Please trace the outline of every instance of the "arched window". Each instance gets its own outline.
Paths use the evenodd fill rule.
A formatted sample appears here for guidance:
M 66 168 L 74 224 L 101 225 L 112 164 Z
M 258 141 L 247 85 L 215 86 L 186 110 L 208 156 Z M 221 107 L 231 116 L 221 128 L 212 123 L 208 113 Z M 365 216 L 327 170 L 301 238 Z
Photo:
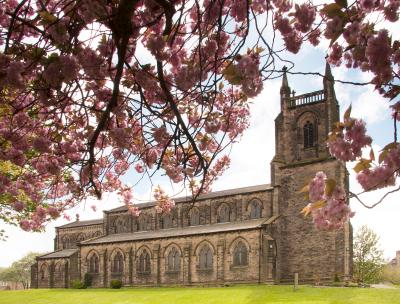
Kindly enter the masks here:
M 314 128 L 313 124 L 309 121 L 306 121 L 306 123 L 303 128 L 304 136 L 304 148 L 309 148 L 314 146 Z
M 94 254 L 90 257 L 89 262 L 89 272 L 92 273 L 99 273 L 99 259 L 97 255 L 95 254 Z
M 241 241 L 239 241 L 236 245 L 234 249 L 233 258 L 233 265 L 236 266 L 244 266 L 248 265 L 248 255 L 247 248 L 243 242 Z
M 179 271 L 180 267 L 180 255 L 178 250 L 177 250 L 174 246 L 168 254 L 167 259 L 167 270 L 170 271 Z
M 143 215 L 139 217 L 138 226 L 138 231 L 144 231 L 148 230 L 148 217 L 145 215 Z
M 190 212 L 189 223 L 190 226 L 195 226 L 200 224 L 200 214 L 198 209 L 197 208 L 193 208 Z
M 54 271 L 54 275 L 55 279 L 59 280 L 62 279 L 63 275 L 63 271 L 62 266 L 60 263 L 57 263 L 55 266 Z
M 63 249 L 67 249 L 71 247 L 71 243 L 69 238 L 68 236 L 64 236 L 62 239 L 62 247 Z
M 220 207 L 219 214 L 219 221 L 220 223 L 229 222 L 230 220 L 230 208 L 225 204 L 224 204 Z
M 126 223 L 125 223 L 124 219 L 121 218 L 117 218 L 114 223 L 114 230 L 116 234 L 125 232 L 127 231 L 126 227 Z
M 212 269 L 213 265 L 213 257 L 212 252 L 210 246 L 206 245 L 204 245 L 200 251 L 199 256 L 199 268 L 202 269 Z
M 171 228 L 172 226 L 172 216 L 169 214 L 167 214 L 162 217 L 162 228 L 164 229 Z
M 151 267 L 150 254 L 146 251 L 148 250 L 144 250 L 141 254 L 139 258 L 139 267 L 138 272 L 143 273 L 151 273 Z
M 76 242 L 78 243 L 85 240 L 85 235 L 82 233 L 80 233 L 76 238 Z
M 253 200 L 250 204 L 250 218 L 253 219 L 261 218 L 261 205 L 259 201 Z
M 41 280 L 45 280 L 47 277 L 47 264 L 46 266 L 45 264 L 41 266 L 40 274 L 40 278 Z
M 113 262 L 112 272 L 117 273 L 122 273 L 123 271 L 123 255 L 119 252 L 118 251 L 114 257 Z

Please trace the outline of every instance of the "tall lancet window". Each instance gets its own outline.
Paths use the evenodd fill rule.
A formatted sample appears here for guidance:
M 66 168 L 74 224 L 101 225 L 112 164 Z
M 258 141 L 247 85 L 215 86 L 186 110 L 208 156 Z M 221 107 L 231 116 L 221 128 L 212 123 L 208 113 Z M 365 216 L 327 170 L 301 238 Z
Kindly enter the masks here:
M 304 148 L 309 148 L 314 146 L 314 128 L 313 124 L 309 121 L 307 121 L 303 128 L 304 134 Z

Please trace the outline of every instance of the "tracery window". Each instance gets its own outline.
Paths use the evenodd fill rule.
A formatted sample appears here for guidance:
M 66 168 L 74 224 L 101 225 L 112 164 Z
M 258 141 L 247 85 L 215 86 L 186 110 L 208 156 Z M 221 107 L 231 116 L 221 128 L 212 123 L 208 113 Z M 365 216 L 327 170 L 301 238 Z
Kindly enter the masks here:
M 248 265 L 248 255 L 247 248 L 243 242 L 241 241 L 239 241 L 236 245 L 234 249 L 233 256 L 233 265 L 236 266 L 244 266 Z
M 139 217 L 138 226 L 138 231 L 147 231 L 148 229 L 148 217 L 145 215 Z
M 113 262 L 112 272 L 115 273 L 122 273 L 123 271 L 123 255 L 119 252 L 117 252 L 114 257 Z
M 199 256 L 199 268 L 202 269 L 212 269 L 213 265 L 213 258 L 212 251 L 209 245 L 204 245 L 200 251 Z
M 124 219 L 121 218 L 117 218 L 114 223 L 114 230 L 116 234 L 126 232 L 127 229 L 126 224 L 124 220 Z
M 92 273 L 99 273 L 99 259 L 97 255 L 95 254 L 94 254 L 90 257 L 89 262 L 89 272 Z
M 41 280 L 42 280 L 46 279 L 47 275 L 47 267 L 46 265 L 42 265 L 40 272 L 40 276 Z
M 250 204 L 250 218 L 253 219 L 261 218 L 261 205 L 259 201 L 253 200 Z
M 225 204 L 224 204 L 220 207 L 219 214 L 219 221 L 220 223 L 229 222 L 230 220 L 230 208 Z
M 193 208 L 190 212 L 189 223 L 190 226 L 195 226 L 200 224 L 200 214 L 198 209 L 197 208 Z
M 71 243 L 69 238 L 68 236 L 64 236 L 62 239 L 62 245 L 63 249 L 67 249 L 71 247 Z
M 171 228 L 172 226 L 172 216 L 169 214 L 167 214 L 162 217 L 162 228 L 164 229 Z
M 62 279 L 63 273 L 62 269 L 62 265 L 60 263 L 56 264 L 56 265 L 54 269 L 54 275 L 55 279 L 59 280 Z
M 146 251 L 148 250 L 144 250 L 141 254 L 139 258 L 139 267 L 138 272 L 143 273 L 151 273 L 151 267 L 150 254 Z
M 168 254 L 167 259 L 167 270 L 170 271 L 179 271 L 180 267 L 180 255 L 178 250 L 174 247 L 173 247 Z
M 314 128 L 313 124 L 309 121 L 306 121 L 306 123 L 303 128 L 304 138 L 304 148 L 309 148 L 314 146 Z

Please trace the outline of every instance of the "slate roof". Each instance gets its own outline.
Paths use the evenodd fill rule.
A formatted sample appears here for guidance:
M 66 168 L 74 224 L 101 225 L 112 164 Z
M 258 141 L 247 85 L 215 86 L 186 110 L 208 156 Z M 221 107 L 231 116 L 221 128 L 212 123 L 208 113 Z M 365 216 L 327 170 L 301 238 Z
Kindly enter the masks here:
M 60 258 L 67 258 L 69 257 L 78 251 L 77 247 L 72 249 L 65 249 L 53 252 L 43 255 L 37 257 L 37 259 L 43 259 Z
M 256 192 L 264 191 L 273 189 L 270 184 L 264 184 L 260 185 L 224 190 L 220 191 L 216 191 L 205 194 L 199 196 L 196 200 L 197 201 L 208 199 L 216 198 L 235 195 Z M 174 198 L 175 203 L 181 203 L 186 202 L 191 200 L 191 196 L 189 196 Z M 136 204 L 134 205 L 140 208 L 151 207 L 155 206 L 156 202 L 152 201 L 147 203 Z M 124 205 L 104 212 L 108 213 L 126 211 L 127 207 Z
M 81 221 L 81 220 L 73 222 L 60 226 L 56 227 L 59 228 L 69 228 L 85 226 L 100 224 L 103 224 L 103 220 L 102 218 L 100 219 L 89 220 Z
M 265 218 L 259 219 L 236 222 L 221 223 L 215 224 L 203 225 L 165 229 L 154 231 L 145 231 L 129 233 L 112 234 L 81 242 L 80 245 L 89 245 L 109 243 L 154 239 L 176 237 L 224 232 L 246 230 L 259 228 L 263 225 L 269 224 L 276 220 L 279 216 L 274 216 L 266 220 Z

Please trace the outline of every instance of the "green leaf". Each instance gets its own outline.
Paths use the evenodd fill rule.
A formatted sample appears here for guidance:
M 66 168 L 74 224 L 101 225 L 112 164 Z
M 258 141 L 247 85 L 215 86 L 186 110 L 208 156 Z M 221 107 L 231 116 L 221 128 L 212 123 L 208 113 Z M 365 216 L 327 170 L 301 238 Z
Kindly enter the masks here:
M 371 167 L 371 164 L 372 160 L 365 159 L 361 159 L 356 165 L 353 169 L 356 173 L 358 173 L 363 170 Z
M 337 4 L 342 8 L 347 8 L 348 6 L 347 0 L 335 0 L 336 5 Z
M 42 11 L 38 13 L 42 20 L 46 22 L 47 23 L 53 23 L 57 21 L 58 19 L 57 17 L 53 15 L 46 11 Z
M 329 17 L 332 18 L 336 16 L 342 17 L 344 14 L 341 9 L 343 8 L 338 4 L 336 3 L 332 3 L 324 6 L 321 10 L 321 12 L 322 12 Z
M 230 83 L 234 85 L 239 85 L 242 79 L 242 78 L 237 69 L 235 65 L 231 64 L 223 70 L 223 74 L 226 80 Z
M 345 118 L 343 119 L 347 119 L 350 118 L 352 107 L 352 105 L 350 105 L 346 110 L 343 116 Z
M 300 193 L 310 192 L 309 191 L 309 185 L 308 184 L 304 186 L 299 192 Z
M 327 179 L 325 182 L 325 193 L 328 197 L 331 196 L 336 186 L 336 181 L 333 179 Z

